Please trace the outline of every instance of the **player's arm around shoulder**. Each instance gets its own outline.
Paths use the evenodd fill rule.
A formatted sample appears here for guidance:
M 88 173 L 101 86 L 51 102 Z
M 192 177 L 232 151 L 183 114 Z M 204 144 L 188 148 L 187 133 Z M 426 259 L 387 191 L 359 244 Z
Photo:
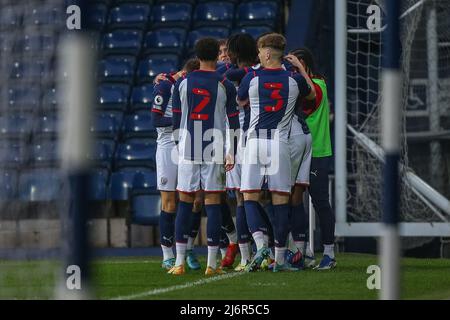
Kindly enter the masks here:
M 300 90 L 300 94 L 307 100 L 316 100 L 316 92 L 314 84 L 305 69 L 303 65 L 295 55 L 289 54 L 284 58 L 288 61 L 295 67 L 296 67 L 299 73 L 293 75 L 294 79 L 296 80 Z
M 240 107 L 244 107 L 248 105 L 249 101 L 249 94 L 250 84 L 251 80 L 255 77 L 256 72 L 254 71 L 246 74 L 242 80 L 239 86 L 237 93 L 237 101 Z
M 239 131 L 240 127 L 239 118 L 239 111 L 237 107 L 236 100 L 236 95 L 237 93 L 235 87 L 230 80 L 224 79 L 223 84 L 225 86 L 227 99 L 226 104 L 226 113 L 229 125 L 229 131 L 227 132 L 226 139 L 228 141 L 228 145 L 232 146 L 229 151 L 225 156 L 225 171 L 229 171 L 234 168 L 235 160 L 234 160 L 237 148 L 237 144 L 234 140 L 236 133 L 238 134 L 237 141 L 239 141 Z
M 231 81 L 240 82 L 247 73 L 248 72 L 248 68 L 231 68 L 224 74 L 227 79 Z
M 236 90 L 234 86 L 230 81 L 225 79 L 223 83 L 225 87 L 226 91 L 227 100 L 226 103 L 226 113 L 228 120 L 229 124 L 229 128 L 233 130 L 237 130 L 240 128 L 239 117 L 239 112 L 238 107 L 236 103 L 236 94 L 237 94 Z
M 177 144 L 178 141 L 179 135 L 179 130 L 181 121 L 182 111 L 182 105 L 180 97 L 180 89 L 181 83 L 186 79 L 182 77 L 175 82 L 172 93 L 172 114 L 173 112 L 172 120 L 173 130 L 174 140 Z
M 153 94 L 153 98 L 151 106 L 151 112 L 152 116 L 151 119 L 153 126 L 157 128 L 160 127 L 167 127 L 172 126 L 172 121 L 170 117 L 165 117 L 165 113 L 169 102 L 172 90 L 172 83 L 166 80 L 154 86 Z

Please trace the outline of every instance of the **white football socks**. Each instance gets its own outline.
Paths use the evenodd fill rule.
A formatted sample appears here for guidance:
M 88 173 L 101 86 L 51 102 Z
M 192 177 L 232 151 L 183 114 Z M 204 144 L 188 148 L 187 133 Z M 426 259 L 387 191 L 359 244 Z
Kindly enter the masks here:
M 250 249 L 248 243 L 239 243 L 240 252 L 241 256 L 241 260 L 240 264 L 245 265 L 250 261 Z
M 325 245 L 324 243 L 324 255 L 327 255 L 332 259 L 336 258 L 335 257 L 334 252 L 334 244 L 329 245 Z
M 237 234 L 236 230 L 230 233 L 226 233 L 229 240 L 230 244 L 236 244 L 237 242 Z
M 172 247 L 168 247 L 163 245 L 161 245 L 163 256 L 163 261 L 174 258 L 174 256 L 173 252 Z
M 302 255 L 303 255 L 305 251 L 305 241 L 295 241 L 296 248 L 297 247 L 300 251 Z
M 269 246 L 269 238 L 268 234 L 265 233 L 263 234 L 264 238 L 264 246 L 267 247 Z
M 264 248 L 265 244 L 264 239 L 264 235 L 262 231 L 257 231 L 253 233 L 252 236 L 255 242 L 258 251 L 259 250 L 263 248 Z
M 288 239 L 287 242 L 288 246 L 287 246 L 289 250 L 295 254 L 296 252 L 297 254 L 298 249 L 293 239 L 291 231 L 288 235 Z
M 176 243 L 176 261 L 175 266 L 179 266 L 184 264 L 185 259 L 186 255 L 186 250 L 187 244 L 185 243 Z
M 192 250 L 194 246 L 194 244 L 195 238 L 189 237 L 188 236 L 187 249 L 188 250 Z
M 220 248 L 221 258 L 224 259 L 226 255 L 227 248 Z
M 212 268 L 215 269 L 217 268 L 217 256 L 219 247 L 217 246 L 208 246 L 208 253 L 207 262 L 207 266 Z
M 285 262 L 285 257 L 286 247 L 275 247 L 275 262 L 279 265 L 283 265 Z

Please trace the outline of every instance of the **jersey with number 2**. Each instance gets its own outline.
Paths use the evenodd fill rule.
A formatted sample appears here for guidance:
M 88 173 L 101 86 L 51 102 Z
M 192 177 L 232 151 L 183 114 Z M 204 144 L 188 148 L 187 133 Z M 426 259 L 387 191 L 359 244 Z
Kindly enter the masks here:
M 218 138 L 217 136 L 208 138 L 207 131 L 211 129 L 215 129 L 224 134 L 226 129 L 225 121 L 227 117 L 230 123 L 230 128 L 235 129 L 239 128 L 238 117 L 239 113 L 236 107 L 236 90 L 232 83 L 216 72 L 211 72 L 199 70 L 189 73 L 184 79 L 180 79 L 175 85 L 173 93 L 173 112 L 177 113 L 181 113 L 180 126 L 181 131 L 180 136 L 180 156 L 187 160 L 203 160 L 201 153 L 199 156 L 197 147 L 199 146 L 202 153 L 212 140 Z M 222 135 L 223 142 L 225 142 L 225 135 Z

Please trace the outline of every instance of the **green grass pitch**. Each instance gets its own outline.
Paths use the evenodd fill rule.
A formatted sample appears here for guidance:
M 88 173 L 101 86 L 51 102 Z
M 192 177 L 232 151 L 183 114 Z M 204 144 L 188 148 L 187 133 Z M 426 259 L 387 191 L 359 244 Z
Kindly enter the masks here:
M 94 260 L 92 271 L 96 298 L 101 299 L 206 299 L 234 299 L 241 300 L 264 299 L 270 300 L 325 299 L 378 299 L 378 290 L 368 290 L 366 284 L 368 276 L 366 267 L 377 264 L 377 257 L 372 255 L 350 254 L 338 254 L 337 259 L 337 268 L 330 271 L 305 270 L 298 272 L 275 273 L 269 272 L 242 273 L 228 272 L 225 276 L 205 277 L 202 271 L 189 271 L 183 276 L 168 275 L 160 266 L 160 258 L 155 257 L 143 258 L 108 258 Z M 55 280 L 58 269 L 58 263 L 45 261 L 30 261 L 26 262 L 0 261 L 0 299 L 48 299 L 53 297 Z M 402 299 L 450 299 L 450 259 L 421 259 L 403 258 L 402 263 Z M 203 267 L 205 263 L 204 256 L 201 260 Z

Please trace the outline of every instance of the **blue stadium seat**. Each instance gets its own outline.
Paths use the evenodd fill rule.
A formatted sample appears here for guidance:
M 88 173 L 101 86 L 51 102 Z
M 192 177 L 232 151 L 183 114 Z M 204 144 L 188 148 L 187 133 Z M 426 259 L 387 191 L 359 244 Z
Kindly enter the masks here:
M 128 104 L 128 100 L 130 92 L 130 86 L 125 84 L 121 84 L 103 83 L 98 88 L 97 98 L 98 104 L 101 108 L 106 109 L 121 110 L 125 110 Z
M 237 4 L 240 2 L 244 1 L 248 1 L 246 0 L 220 0 L 223 2 L 228 2 L 232 3 Z M 198 3 L 207 2 L 213 2 L 218 0 L 197 0 Z
M 179 28 L 161 28 L 147 33 L 144 40 L 144 45 L 145 53 L 170 53 L 181 54 L 184 48 L 184 44 L 186 36 L 186 30 Z
M 155 5 L 159 5 L 174 2 L 178 2 L 175 0 L 155 0 Z M 194 6 L 198 0 L 183 0 L 182 2 L 192 4 L 190 5 Z
M 92 31 L 88 31 L 88 33 L 92 40 L 91 44 L 91 48 L 95 50 L 93 51 L 100 52 L 102 51 L 102 48 L 103 34 L 96 30 L 90 30 Z
M 9 54 L 10 54 L 13 48 L 13 45 L 14 41 L 12 36 L 5 31 L 1 31 L 0 34 L 0 54 L 4 55 Z
M 152 169 L 146 168 L 132 167 L 130 168 L 123 168 L 111 174 L 110 185 L 110 191 L 109 198 L 113 200 L 129 200 L 129 191 L 133 189 L 151 189 L 156 190 L 156 171 Z
M 152 55 L 148 56 L 139 62 L 139 65 L 137 71 L 137 76 L 138 82 L 142 83 L 147 82 L 152 82 L 156 75 L 160 73 L 167 73 L 174 72 L 179 70 L 179 60 L 177 55 L 169 54 L 164 55 L 160 54 L 156 55 Z
M 98 71 L 99 78 L 103 81 L 112 81 L 127 82 L 129 83 L 133 81 L 135 65 L 136 61 L 135 57 L 131 56 L 107 56 L 99 62 Z
M 153 139 L 135 138 L 126 140 L 118 145 L 116 153 L 115 162 L 117 168 L 124 167 L 129 167 L 133 166 L 146 167 L 156 169 L 156 141 Z
M 65 12 L 63 12 L 61 6 L 58 6 L 57 1 L 54 7 L 49 10 L 48 6 L 35 6 L 31 9 L 29 13 L 25 18 L 28 22 L 32 22 L 35 26 L 42 26 L 57 25 L 61 23 L 66 16 Z
M 16 138 L 25 138 L 31 133 L 33 125 L 33 114 L 11 114 L 6 116 L 0 116 L 0 137 L 7 138 L 5 137 Z
M 189 30 L 190 26 L 192 13 L 192 5 L 186 2 L 178 3 L 172 2 L 168 2 L 155 6 L 151 16 L 152 28 L 163 27 L 181 27 Z
M 58 103 L 57 89 L 53 87 L 54 88 L 49 88 L 44 94 L 42 100 L 42 110 L 47 111 L 56 110 Z
M 100 138 L 115 139 L 117 138 L 122 123 L 123 115 L 121 112 L 113 111 L 105 111 L 101 112 L 97 112 L 94 117 L 94 122 L 91 126 L 90 131 L 98 137 Z
M 23 39 L 17 42 L 14 47 L 14 51 L 17 53 L 28 52 L 26 53 L 37 52 L 51 52 L 55 49 L 56 45 L 56 39 L 55 35 L 43 33 L 38 35 L 34 34 L 29 35 L 25 35 Z
M 94 3 L 89 5 L 88 12 L 88 22 L 90 26 L 98 30 L 99 30 L 103 29 L 106 23 L 107 18 L 108 8 L 106 4 L 102 3 Z
M 62 181 L 58 170 L 53 168 L 39 168 L 35 169 L 32 169 L 21 172 L 19 177 L 18 194 L 19 199 L 23 201 L 38 202 L 44 202 L 60 200 L 62 185 Z
M 200 3 L 196 6 L 194 16 L 194 27 L 207 26 L 221 26 L 226 27 L 232 25 L 234 16 L 234 4 L 230 2 L 222 1 L 216 1 L 210 2 Z
M 236 18 L 237 24 L 238 26 L 251 25 L 266 25 L 272 28 L 275 27 L 277 18 L 279 17 L 278 11 L 278 5 L 276 1 L 252 1 L 250 2 L 242 3 L 238 6 Z
M 0 170 L 0 201 L 6 201 L 11 200 L 16 196 L 17 188 L 17 172 L 13 170 Z
M 22 145 L 18 142 L 12 141 L 0 140 L 0 168 L 21 168 L 26 163 L 27 159 L 26 149 L 24 145 Z
M 21 27 L 23 18 L 22 11 L 16 9 L 18 8 L 11 6 L 4 6 L 0 12 L 0 29 L 11 29 L 16 30 Z
M 91 171 L 89 178 L 89 200 L 101 201 L 106 200 L 107 196 L 107 187 L 109 176 L 109 171 L 105 169 L 95 169 Z
M 153 101 L 153 95 L 154 85 L 152 84 L 145 84 L 143 85 L 137 86 L 133 88 L 131 98 L 131 108 L 135 110 L 138 109 L 145 109 L 148 111 Z
M 132 192 L 131 199 L 131 221 L 133 224 L 146 225 L 159 225 L 159 221 L 161 208 L 161 197 L 158 190 L 150 190 L 145 192 Z
M 149 19 L 150 11 L 150 5 L 145 3 L 133 2 L 129 1 L 129 2 L 121 4 L 112 8 L 110 12 L 109 21 L 109 27 L 130 27 L 144 29 L 146 26 Z
M 125 138 L 142 137 L 149 137 L 156 138 L 157 134 L 156 129 L 152 124 L 150 108 L 146 109 L 148 110 L 143 110 L 137 111 L 133 114 L 127 115 L 124 119 L 123 131 L 123 135 Z
M 41 136 L 50 137 L 55 138 L 59 130 L 58 126 L 59 126 L 58 118 L 56 113 L 48 113 L 48 114 L 38 117 L 37 121 L 37 125 L 35 134 Z
M 204 37 L 213 37 L 219 39 L 224 39 L 228 38 L 230 31 L 228 28 L 218 27 L 205 27 L 193 30 L 189 33 L 189 34 L 187 38 L 186 45 L 187 48 L 192 51 L 194 47 L 196 42 L 200 39 Z
M 29 110 L 32 111 L 36 110 L 39 106 L 40 102 L 40 88 L 36 86 L 32 85 L 26 86 L 13 86 L 8 89 L 8 105 L 11 110 L 25 111 Z
M 111 139 L 95 139 L 92 146 L 91 152 L 88 153 L 87 158 L 92 161 L 94 166 L 109 169 L 111 169 L 112 165 L 113 156 L 115 149 L 115 141 Z
M 103 52 L 108 53 L 127 54 L 138 55 L 141 48 L 142 36 L 143 38 L 142 31 L 138 30 L 126 29 L 119 30 L 115 30 L 111 32 L 107 33 L 103 35 Z
M 37 60 L 31 61 L 16 61 L 13 65 L 10 74 L 10 79 L 13 80 L 37 80 L 42 78 L 44 74 L 49 74 L 49 66 L 45 62 Z
M 60 159 L 59 152 L 58 144 L 56 140 L 50 140 L 44 139 L 33 143 L 31 159 L 32 164 L 37 167 L 48 166 L 46 167 L 53 166 L 57 166 Z
M 251 35 L 254 39 L 256 39 L 261 35 L 268 32 L 272 32 L 273 30 L 271 27 L 263 25 L 264 26 L 259 26 L 255 25 L 253 26 L 245 26 L 238 28 L 234 29 L 232 33 L 234 34 L 237 33 L 247 33 Z
M 123 2 L 130 1 L 128 0 L 90 0 L 95 3 L 107 5 L 105 6 L 109 7 L 113 4 L 111 3 L 119 3 L 123 1 Z M 151 0 L 146 1 L 149 2 L 151 2 Z

